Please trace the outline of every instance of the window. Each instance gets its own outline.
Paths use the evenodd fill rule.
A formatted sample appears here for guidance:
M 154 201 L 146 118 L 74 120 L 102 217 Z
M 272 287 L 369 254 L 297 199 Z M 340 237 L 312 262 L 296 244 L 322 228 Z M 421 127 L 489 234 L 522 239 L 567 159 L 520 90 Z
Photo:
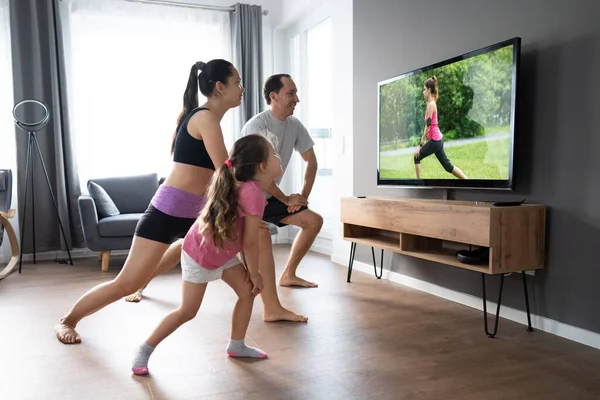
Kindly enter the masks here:
M 112 0 L 87 1 L 83 0 L 69 0 L 61 2 L 64 24 L 65 46 L 68 80 L 70 121 L 75 143 L 79 176 L 83 192 L 89 178 L 131 175 L 155 172 L 164 177 L 169 172 L 171 163 L 170 147 L 178 116 L 181 111 L 183 95 L 192 65 L 196 62 L 218 58 L 231 59 L 231 46 L 229 16 L 226 12 Z M 221 123 L 227 144 L 233 144 L 233 114 L 230 110 Z M 200 93 L 200 105 L 206 100 Z
M 296 35 L 290 39 L 290 72 L 298 88 L 302 87 L 301 86 L 301 74 L 300 51 L 300 35 Z M 302 103 L 298 103 L 297 107 L 300 107 Z
M 327 20 L 311 29 L 307 33 L 307 65 L 308 87 L 308 116 L 311 136 L 316 143 L 315 149 L 319 163 L 318 176 L 332 176 L 331 154 L 331 146 L 333 110 L 333 72 L 331 19 Z
M 314 149 L 318 161 L 319 167 L 309 201 L 311 208 L 323 216 L 324 222 L 319 238 L 331 239 L 334 231 L 333 196 L 333 183 L 332 179 L 334 154 L 332 137 L 333 111 L 333 57 L 331 18 L 327 18 L 323 21 L 291 39 L 290 46 L 291 65 L 290 70 L 299 88 L 300 104 L 305 106 L 298 113 L 300 120 L 304 123 L 315 143 Z M 295 174 L 294 187 L 301 187 L 305 169 L 305 163 L 298 160 Z M 304 60 L 302 65 L 299 60 Z

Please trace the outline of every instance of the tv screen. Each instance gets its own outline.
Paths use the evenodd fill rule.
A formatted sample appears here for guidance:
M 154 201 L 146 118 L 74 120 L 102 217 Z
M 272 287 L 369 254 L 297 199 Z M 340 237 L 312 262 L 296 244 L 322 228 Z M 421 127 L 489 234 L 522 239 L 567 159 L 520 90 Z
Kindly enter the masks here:
M 378 87 L 378 186 L 513 189 L 513 151 L 515 128 L 515 116 L 520 47 L 520 37 L 509 40 L 379 82 Z

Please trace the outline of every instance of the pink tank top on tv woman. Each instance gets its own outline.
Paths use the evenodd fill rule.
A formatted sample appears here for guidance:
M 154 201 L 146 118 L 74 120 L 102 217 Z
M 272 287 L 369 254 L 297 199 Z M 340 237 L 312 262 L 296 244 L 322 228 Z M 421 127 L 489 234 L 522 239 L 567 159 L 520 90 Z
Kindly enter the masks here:
M 429 131 L 427 136 L 429 141 L 430 140 L 438 141 L 443 138 L 443 136 L 439 128 L 438 123 L 437 115 L 437 111 L 434 111 L 431 118 L 431 123 Z M 427 120 L 427 116 L 425 116 L 425 121 Z

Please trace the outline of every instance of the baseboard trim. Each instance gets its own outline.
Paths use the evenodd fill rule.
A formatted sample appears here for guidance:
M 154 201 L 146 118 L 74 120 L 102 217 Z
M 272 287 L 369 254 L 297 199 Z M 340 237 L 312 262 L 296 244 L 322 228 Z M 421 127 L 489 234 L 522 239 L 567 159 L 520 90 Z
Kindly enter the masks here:
M 329 256 L 331 256 L 331 244 L 325 243 L 329 240 L 325 239 L 321 239 L 317 238 L 310 248 L 309 251 Z M 287 244 L 292 245 L 295 238 L 288 238 L 286 241 L 282 240 L 274 243 L 278 244 Z
M 332 241 L 328 239 L 318 238 L 313 242 L 313 243 L 310 249 L 308 250 L 310 251 L 318 253 L 325 255 L 331 256 L 332 252 Z
M 294 240 L 300 229 L 294 226 L 289 226 L 281 228 L 277 235 L 272 236 L 272 240 L 273 244 L 287 244 L 292 245 Z M 311 251 L 325 255 L 330 256 L 332 255 L 333 243 L 331 239 L 327 238 L 317 237 L 314 241 L 309 251 Z
M 442 287 L 438 285 L 384 269 L 382 278 L 415 289 L 482 311 L 483 307 L 481 298 Z M 600 334 L 570 325 L 548 318 L 533 314 L 531 314 L 532 326 L 536 329 L 598 349 L 600 349 Z M 502 305 L 500 313 L 501 317 L 521 324 L 527 326 L 527 316 L 526 312 Z M 373 275 L 373 265 L 354 260 L 353 271 L 359 271 Z M 332 255 L 332 262 L 348 267 L 348 255 L 338 255 Z M 487 303 L 488 313 L 495 313 L 496 303 L 489 301 Z
M 291 241 L 287 236 L 277 235 L 271 239 L 274 239 L 272 240 L 273 244 L 290 244 L 291 242 Z

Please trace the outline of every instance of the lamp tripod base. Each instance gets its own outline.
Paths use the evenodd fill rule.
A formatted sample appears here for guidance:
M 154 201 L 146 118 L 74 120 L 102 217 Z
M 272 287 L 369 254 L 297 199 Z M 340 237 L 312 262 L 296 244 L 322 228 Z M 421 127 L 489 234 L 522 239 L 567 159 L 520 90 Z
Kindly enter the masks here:
M 36 263 L 35 228 L 35 195 L 33 178 L 34 166 L 33 157 L 36 152 L 38 156 L 44 173 L 45 178 L 53 203 L 54 208 L 58 221 L 60 229 L 68 254 L 68 264 L 73 265 L 73 261 L 58 210 L 56 199 L 52 190 L 47 171 L 37 139 L 36 132 L 28 132 L 29 139 L 28 142 L 25 183 L 23 215 L 21 225 L 21 241 L 19 263 L 19 272 L 21 274 L 22 266 L 25 231 L 27 212 L 28 186 L 31 185 L 32 218 L 33 238 L 33 262 Z M 61 260 L 55 259 L 55 261 L 63 264 L 67 264 L 67 260 Z

